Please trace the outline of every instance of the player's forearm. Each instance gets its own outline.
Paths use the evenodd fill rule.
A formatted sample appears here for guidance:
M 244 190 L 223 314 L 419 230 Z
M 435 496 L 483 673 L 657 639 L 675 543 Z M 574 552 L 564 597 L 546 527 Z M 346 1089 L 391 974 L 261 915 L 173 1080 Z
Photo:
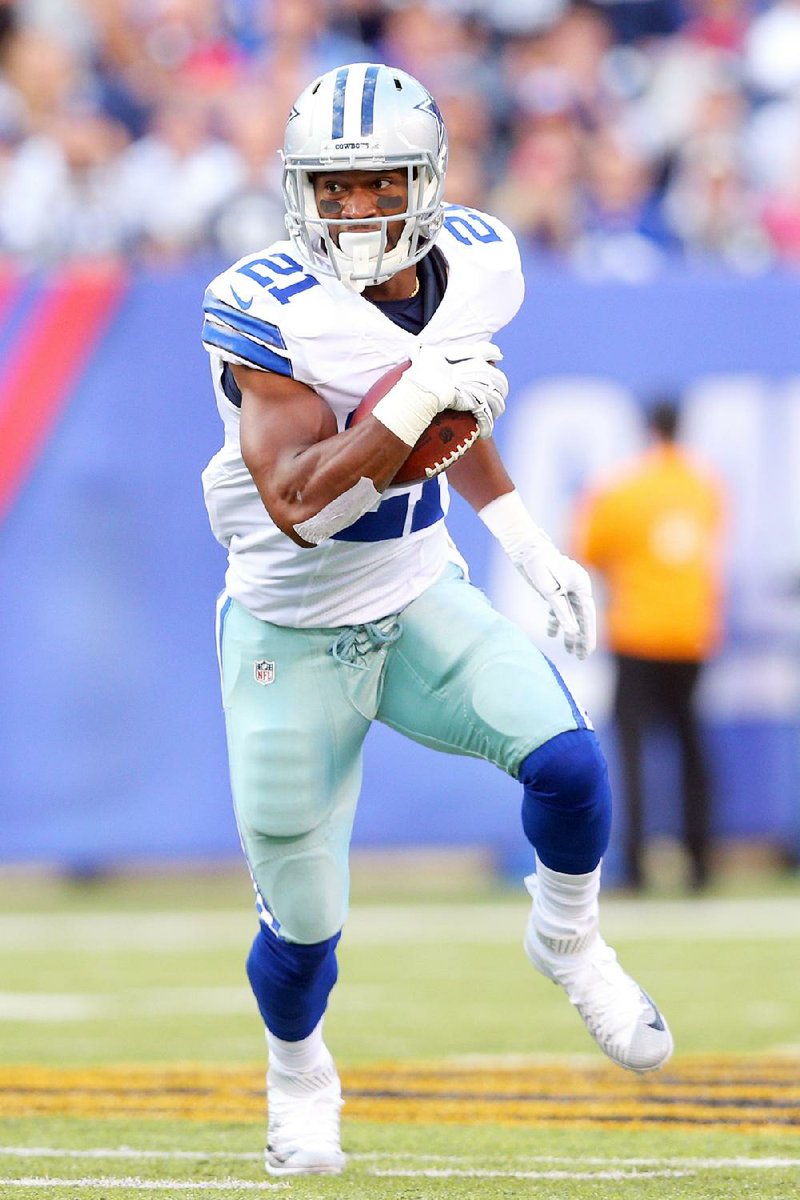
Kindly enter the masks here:
M 496 445 L 492 439 L 486 439 L 478 442 L 458 461 L 447 472 L 448 480 L 452 486 L 470 505 L 477 512 L 499 496 L 514 490 L 514 483 L 505 468 Z
M 253 462 L 247 463 L 267 509 L 276 525 L 298 544 L 306 546 L 316 542 L 299 534 L 297 529 L 338 503 L 365 480 L 371 484 L 377 495 L 382 493 L 408 455 L 408 446 L 376 420 L 367 418 L 361 425 L 302 449 L 287 453 L 261 466 Z

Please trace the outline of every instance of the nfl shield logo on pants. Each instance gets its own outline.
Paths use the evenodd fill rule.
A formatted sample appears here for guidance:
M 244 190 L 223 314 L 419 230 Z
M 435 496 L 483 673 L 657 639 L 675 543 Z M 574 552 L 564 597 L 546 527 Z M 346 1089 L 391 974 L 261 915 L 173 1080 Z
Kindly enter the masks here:
M 257 683 L 265 686 L 274 682 L 275 678 L 275 662 L 267 660 L 256 660 L 254 663 L 254 678 Z

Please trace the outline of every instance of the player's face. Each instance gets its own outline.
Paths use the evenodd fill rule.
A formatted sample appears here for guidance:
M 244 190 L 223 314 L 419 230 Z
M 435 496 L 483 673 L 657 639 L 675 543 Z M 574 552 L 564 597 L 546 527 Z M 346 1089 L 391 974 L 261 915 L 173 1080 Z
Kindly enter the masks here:
M 319 215 L 332 222 L 329 228 L 334 243 L 338 245 L 339 233 L 344 229 L 353 232 L 376 230 L 375 220 L 406 212 L 408 202 L 408 182 L 406 168 L 393 170 L 379 171 L 358 170 L 315 173 L 313 177 L 314 193 Z M 404 221 L 389 221 L 387 228 L 387 250 L 394 248 L 402 232 Z M 340 218 L 347 222 L 346 226 L 334 223 Z

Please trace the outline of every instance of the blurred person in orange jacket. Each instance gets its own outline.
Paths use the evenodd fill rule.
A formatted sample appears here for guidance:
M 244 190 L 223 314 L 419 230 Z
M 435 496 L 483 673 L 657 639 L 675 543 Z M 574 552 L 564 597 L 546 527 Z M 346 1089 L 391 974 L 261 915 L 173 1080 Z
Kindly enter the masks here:
M 722 552 L 725 506 L 724 487 L 714 474 L 677 443 L 679 408 L 672 398 L 659 398 L 647 411 L 647 428 L 653 444 L 610 483 L 590 490 L 580 504 L 575 556 L 604 576 L 607 587 L 607 639 L 618 666 L 613 710 L 620 744 L 627 817 L 625 840 L 625 882 L 634 889 L 643 887 L 643 749 L 646 733 L 656 724 L 664 726 L 676 737 L 681 756 L 683 839 L 690 863 L 690 884 L 693 890 L 703 889 L 709 881 L 710 794 L 707 764 L 694 704 L 701 669 L 720 643 L 722 631 Z

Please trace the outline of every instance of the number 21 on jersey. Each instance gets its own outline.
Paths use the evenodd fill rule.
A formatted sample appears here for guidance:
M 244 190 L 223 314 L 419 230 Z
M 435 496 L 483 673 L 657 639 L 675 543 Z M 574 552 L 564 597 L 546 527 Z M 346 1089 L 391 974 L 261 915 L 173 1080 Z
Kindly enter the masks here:
M 301 264 L 287 254 L 281 252 L 267 258 L 253 259 L 237 269 L 237 273 L 246 276 L 264 288 L 282 304 L 288 303 L 293 296 L 319 285 L 319 281 L 305 272 Z M 235 300 L 243 310 L 249 309 L 253 302 L 252 298 L 245 300 L 232 289 Z M 300 275 L 295 281 L 282 286 L 276 282 L 275 276 L 286 278 L 295 275 Z

